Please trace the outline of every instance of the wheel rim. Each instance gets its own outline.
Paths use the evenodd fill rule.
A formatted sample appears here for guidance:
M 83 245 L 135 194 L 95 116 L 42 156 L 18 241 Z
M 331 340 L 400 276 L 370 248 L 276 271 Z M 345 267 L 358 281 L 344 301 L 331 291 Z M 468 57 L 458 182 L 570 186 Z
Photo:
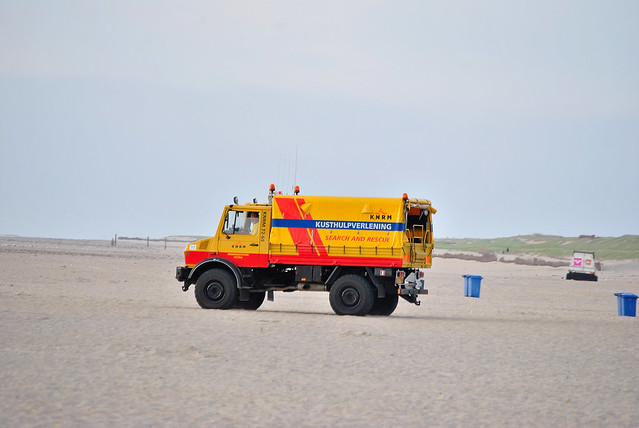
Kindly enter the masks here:
M 206 289 L 206 293 L 207 297 L 214 301 L 220 301 L 224 296 L 224 288 L 222 284 L 216 281 L 207 284 Z
M 344 305 L 348 307 L 353 307 L 357 305 L 360 299 L 360 295 L 358 291 L 354 288 L 349 287 L 344 289 L 341 294 L 341 299 Z

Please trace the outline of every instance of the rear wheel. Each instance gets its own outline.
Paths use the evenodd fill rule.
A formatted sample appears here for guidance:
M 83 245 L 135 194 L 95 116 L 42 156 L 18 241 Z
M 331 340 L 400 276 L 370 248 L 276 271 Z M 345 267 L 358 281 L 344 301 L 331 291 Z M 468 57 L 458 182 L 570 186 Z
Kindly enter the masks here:
M 388 316 L 392 314 L 397 307 L 399 295 L 395 293 L 391 293 L 387 292 L 386 297 L 382 298 L 376 297 L 372 308 L 369 314 L 374 315 Z
M 262 304 L 264 300 L 265 296 L 265 292 L 259 292 L 257 293 L 250 293 L 248 301 L 238 301 L 235 306 L 235 307 L 239 309 L 252 310 L 257 310 Z
M 197 280 L 195 290 L 195 296 L 198 303 L 202 308 L 209 309 L 228 309 L 233 307 L 238 299 L 238 289 L 234 278 L 229 272 L 221 269 L 213 269 L 203 273 Z
M 345 275 L 338 279 L 333 285 L 330 290 L 329 299 L 331 306 L 336 314 L 341 315 L 355 315 L 362 316 L 369 313 L 373 305 L 375 297 L 372 287 L 364 277 L 357 275 Z

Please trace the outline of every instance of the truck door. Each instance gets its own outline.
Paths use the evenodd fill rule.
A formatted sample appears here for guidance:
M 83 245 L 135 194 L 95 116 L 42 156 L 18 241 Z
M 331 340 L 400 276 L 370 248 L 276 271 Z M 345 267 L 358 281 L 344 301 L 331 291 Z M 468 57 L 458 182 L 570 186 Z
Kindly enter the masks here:
M 219 256 L 228 259 L 238 266 L 243 267 L 268 267 L 268 242 L 267 225 L 269 221 L 267 212 L 263 210 L 235 207 L 228 210 L 224 222 L 223 229 L 218 242 Z

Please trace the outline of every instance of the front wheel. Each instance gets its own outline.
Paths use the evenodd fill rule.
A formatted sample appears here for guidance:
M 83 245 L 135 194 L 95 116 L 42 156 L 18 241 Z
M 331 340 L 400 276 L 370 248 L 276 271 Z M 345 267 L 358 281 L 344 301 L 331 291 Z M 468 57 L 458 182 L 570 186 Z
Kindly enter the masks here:
M 238 299 L 238 289 L 234 278 L 229 272 L 221 269 L 212 269 L 203 273 L 197 280 L 195 290 L 195 296 L 198 303 L 203 309 L 230 309 L 235 305 Z
M 332 286 L 329 295 L 330 304 L 336 314 L 341 315 L 353 315 L 362 316 L 369 313 L 373 305 L 375 297 L 372 287 L 364 277 L 357 275 L 346 275 L 339 278 Z

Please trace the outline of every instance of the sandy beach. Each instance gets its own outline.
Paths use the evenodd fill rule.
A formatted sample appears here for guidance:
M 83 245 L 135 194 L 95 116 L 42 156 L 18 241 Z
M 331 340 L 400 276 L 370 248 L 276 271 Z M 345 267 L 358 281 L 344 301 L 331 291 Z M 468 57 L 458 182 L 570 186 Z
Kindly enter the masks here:
M 420 307 L 401 301 L 392 317 L 351 317 L 334 315 L 325 292 L 275 293 L 275 302 L 265 302 L 258 311 L 221 311 L 200 309 L 191 290 L 184 294 L 174 276 L 176 266 L 182 264 L 184 243 L 170 242 L 121 241 L 114 248 L 110 242 L 0 237 L 0 426 L 265 426 L 284 427 L 383 426 L 605 426 L 628 427 L 639 425 L 639 320 L 618 316 L 615 292 L 639 293 L 639 261 L 606 261 L 598 282 L 566 281 L 567 268 L 436 258 L 425 276 L 430 295 L 422 297 Z M 463 274 L 483 276 L 480 299 L 463 297 Z

